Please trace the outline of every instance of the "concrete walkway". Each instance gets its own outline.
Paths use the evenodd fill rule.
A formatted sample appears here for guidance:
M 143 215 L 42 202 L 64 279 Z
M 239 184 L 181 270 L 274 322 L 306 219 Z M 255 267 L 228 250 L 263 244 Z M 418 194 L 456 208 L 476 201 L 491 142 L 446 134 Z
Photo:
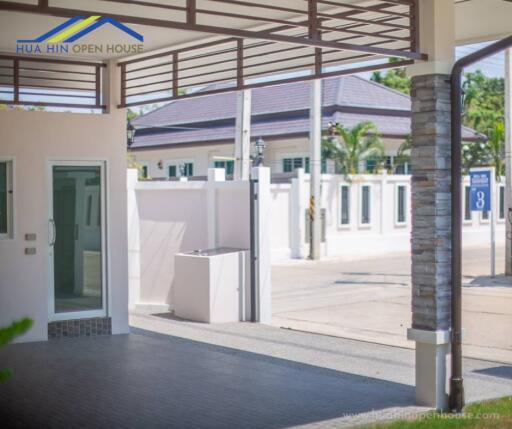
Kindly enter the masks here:
M 396 254 L 391 256 L 362 260 L 294 261 L 274 266 L 272 271 L 273 303 L 273 322 L 275 326 L 409 348 L 413 348 L 414 344 L 406 340 L 406 331 L 411 322 L 411 299 L 410 260 L 409 254 Z M 489 276 L 489 249 L 470 249 L 464 251 L 463 260 L 463 296 L 464 354 L 469 357 L 512 363 L 512 281 L 500 275 L 492 280 Z M 497 270 L 503 269 L 503 249 L 498 249 Z
M 131 315 L 131 324 L 137 326 L 130 335 L 76 339 L 13 345 L 0 350 L 0 364 L 14 369 L 15 377 L 0 388 L 2 424 L 6 427 L 71 428 L 107 427 L 112 428 L 229 428 L 350 427 L 379 420 L 408 416 L 426 410 L 414 405 L 414 356 L 411 350 L 304 333 L 253 324 L 208 325 L 174 320 L 170 315 Z M 512 367 L 489 362 L 467 359 L 464 363 L 467 394 L 470 401 L 512 394 Z

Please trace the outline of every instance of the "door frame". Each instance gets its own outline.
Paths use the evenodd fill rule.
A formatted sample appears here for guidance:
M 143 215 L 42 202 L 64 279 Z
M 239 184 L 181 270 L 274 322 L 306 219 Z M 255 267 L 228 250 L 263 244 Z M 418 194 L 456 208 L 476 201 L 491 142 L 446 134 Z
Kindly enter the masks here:
M 106 180 L 107 160 L 82 160 L 84 159 L 74 160 L 51 159 L 47 161 L 48 175 L 48 238 L 47 242 L 48 252 L 48 319 L 50 322 L 55 321 L 72 320 L 99 317 L 106 317 L 108 314 L 108 279 L 107 236 L 108 232 L 107 217 L 107 184 Z M 54 278 L 54 248 L 51 243 L 54 232 L 50 222 L 53 220 L 53 166 L 89 167 L 87 166 L 100 167 L 100 178 L 101 184 L 100 188 L 101 202 L 101 244 L 102 298 L 102 308 L 97 310 L 67 312 L 65 313 L 56 313 L 54 295 L 55 291 Z

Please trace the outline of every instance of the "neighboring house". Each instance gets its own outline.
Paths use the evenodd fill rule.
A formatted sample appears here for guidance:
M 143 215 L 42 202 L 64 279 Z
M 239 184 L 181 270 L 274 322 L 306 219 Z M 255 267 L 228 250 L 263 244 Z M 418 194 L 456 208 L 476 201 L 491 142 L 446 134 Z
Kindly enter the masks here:
M 136 129 L 135 140 L 130 149 L 136 160 L 142 166 L 143 176 L 154 178 L 170 178 L 182 176 L 206 176 L 209 167 L 225 168 L 228 177 L 233 171 L 236 105 L 236 92 L 174 101 L 132 121 Z M 329 122 L 338 122 L 349 128 L 362 121 L 371 121 L 376 125 L 385 144 L 388 169 L 396 173 L 409 173 L 409 166 L 396 166 L 394 160 L 399 147 L 410 133 L 411 121 L 411 102 L 408 96 L 384 86 L 357 76 L 345 76 L 323 80 L 323 129 L 327 129 Z M 252 90 L 252 119 L 251 130 L 252 142 L 261 137 L 267 142 L 264 165 L 271 167 L 272 173 L 289 173 L 300 167 L 309 168 L 309 124 L 310 84 L 305 82 L 256 89 Z M 463 138 L 467 141 L 477 141 L 485 138 L 467 127 L 463 129 Z M 335 172 L 331 161 L 323 164 L 323 172 Z

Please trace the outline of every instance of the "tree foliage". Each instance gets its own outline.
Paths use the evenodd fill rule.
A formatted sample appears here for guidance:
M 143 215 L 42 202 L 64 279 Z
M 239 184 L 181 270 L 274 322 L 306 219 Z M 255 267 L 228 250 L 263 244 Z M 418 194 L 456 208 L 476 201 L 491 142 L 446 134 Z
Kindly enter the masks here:
M 407 76 L 405 68 L 395 68 L 397 69 L 392 69 L 385 72 L 377 71 L 372 73 L 371 80 L 408 95 L 410 95 L 411 91 L 411 79 Z M 389 63 L 395 63 L 401 60 L 397 58 L 391 58 Z
M 0 328 L 0 348 L 10 343 L 17 337 L 27 332 L 31 327 L 33 323 L 31 319 L 26 318 L 13 322 L 9 327 Z M 8 369 L 0 369 L 0 383 L 8 379 L 12 376 L 12 370 Z
M 504 174 L 504 165 L 503 161 L 505 137 L 504 126 L 504 92 L 505 86 L 504 79 L 487 77 L 481 70 L 465 73 L 463 87 L 464 94 L 463 115 L 463 125 L 467 126 L 484 135 L 489 139 L 485 142 L 464 142 L 462 148 L 463 173 L 467 174 L 472 167 L 489 165 L 495 167 L 497 178 Z M 383 72 L 376 72 L 372 74 L 371 80 L 406 94 L 411 94 L 411 80 L 407 76 L 404 67 Z M 399 150 L 394 164 L 399 164 L 408 161 L 411 145 L 411 141 L 406 141 Z M 391 59 L 395 63 L 398 59 Z
M 464 173 L 468 173 L 470 168 L 480 166 L 490 165 L 495 167 L 496 177 L 499 178 L 505 173 L 503 160 L 504 156 L 505 132 L 504 122 L 505 118 L 505 102 L 504 97 L 505 87 L 504 78 L 491 78 L 484 75 L 481 71 L 466 73 L 463 85 L 464 98 L 463 111 L 463 124 L 487 136 L 488 140 L 484 143 L 479 142 L 473 143 L 467 142 L 463 144 L 462 160 Z
M 411 157 L 412 143 L 412 138 L 410 134 L 406 138 L 404 142 L 399 147 L 396 155 L 394 161 L 394 167 L 403 166 L 406 164 L 410 164 Z
M 475 72 L 470 72 L 465 74 L 465 79 L 463 85 L 464 98 L 463 113 L 463 124 L 477 131 L 488 136 L 495 128 L 497 123 L 504 122 L 504 111 L 505 103 L 504 99 L 505 85 L 503 78 L 492 78 L 485 76 L 479 69 Z
M 377 126 L 370 122 L 361 122 L 350 129 L 340 124 L 334 124 L 331 135 L 325 135 L 322 141 L 322 154 L 325 159 L 330 159 L 334 161 L 336 166 L 336 170 L 343 174 L 350 175 L 361 173 L 360 168 L 361 164 L 371 159 L 375 161 L 378 166 L 382 166 L 384 155 L 384 146 L 378 134 Z

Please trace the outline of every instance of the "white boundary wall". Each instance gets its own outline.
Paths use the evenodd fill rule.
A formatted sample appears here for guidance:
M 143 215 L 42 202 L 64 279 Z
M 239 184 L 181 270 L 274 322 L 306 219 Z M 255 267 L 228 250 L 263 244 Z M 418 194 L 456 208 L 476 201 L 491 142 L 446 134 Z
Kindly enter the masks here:
M 328 257 L 339 256 L 354 259 L 383 254 L 410 251 L 411 217 L 410 175 L 389 175 L 384 173 L 380 175 L 357 175 L 349 181 L 342 175 L 322 175 L 322 207 L 326 213 L 325 240 L 322 244 L 322 255 Z M 272 218 L 272 261 L 277 261 L 292 258 L 304 258 L 308 256 L 309 246 L 306 240 L 306 213 L 308 209 L 309 191 L 309 175 L 299 169 L 291 184 L 271 184 Z M 463 221 L 463 243 L 465 247 L 486 246 L 490 244 L 490 223 L 479 213 L 471 213 L 471 219 Z M 499 217 L 499 189 L 504 185 L 504 181 L 496 183 L 495 203 L 497 222 L 496 235 L 497 245 L 503 245 L 505 236 L 505 219 Z M 349 186 L 349 224 L 341 224 L 341 186 Z M 370 192 L 369 205 L 370 219 L 369 223 L 362 223 L 362 188 L 368 185 Z M 405 219 L 402 223 L 398 221 L 398 190 L 400 186 L 405 187 Z M 464 177 L 464 186 L 469 186 L 469 178 Z
M 129 307 L 133 309 L 142 306 L 164 311 L 173 308 L 174 254 L 201 249 L 221 247 L 250 249 L 250 210 L 249 181 L 225 181 L 224 169 L 209 169 L 208 174 L 208 181 L 186 181 L 172 182 L 138 181 L 136 170 L 128 170 L 128 190 L 129 292 Z M 270 313 L 262 310 L 270 300 L 270 240 L 268 226 L 268 219 L 270 187 L 270 174 L 268 168 L 253 169 L 253 177 L 258 177 L 258 211 L 260 262 L 258 266 L 261 290 L 258 295 L 258 301 L 261 305 L 258 313 L 260 322 L 269 322 Z
M 154 306 L 156 311 L 173 309 L 174 257 L 176 253 L 218 247 L 250 248 L 249 181 L 225 181 L 224 169 L 209 169 L 208 181 L 138 181 L 136 170 L 128 170 L 129 280 L 129 307 Z M 325 240 L 322 244 L 322 256 L 327 257 L 340 257 L 355 259 L 410 250 L 411 219 L 410 175 L 357 175 L 349 181 L 341 175 L 322 175 L 322 207 L 325 211 Z M 309 248 L 306 238 L 307 230 L 306 222 L 309 196 L 309 176 L 300 169 L 291 183 L 270 185 L 269 168 L 253 169 L 252 175 L 259 180 L 258 211 L 257 222 L 259 227 L 260 259 L 259 273 L 261 289 L 258 296 L 259 315 L 262 321 L 270 321 L 270 272 L 271 262 L 308 256 Z M 465 246 L 488 246 L 490 241 L 490 223 L 480 214 L 472 213 L 471 218 L 463 221 L 463 240 Z M 349 201 L 349 223 L 342 224 L 341 186 L 348 187 Z M 369 189 L 369 223 L 362 222 L 363 186 Z M 500 219 L 497 212 L 497 245 L 503 245 L 505 236 L 505 219 Z M 398 187 L 404 188 L 404 220 L 400 223 L 398 217 Z M 495 207 L 499 209 L 499 189 L 505 182 L 496 184 Z M 464 178 L 464 186 L 469 186 L 469 178 Z

